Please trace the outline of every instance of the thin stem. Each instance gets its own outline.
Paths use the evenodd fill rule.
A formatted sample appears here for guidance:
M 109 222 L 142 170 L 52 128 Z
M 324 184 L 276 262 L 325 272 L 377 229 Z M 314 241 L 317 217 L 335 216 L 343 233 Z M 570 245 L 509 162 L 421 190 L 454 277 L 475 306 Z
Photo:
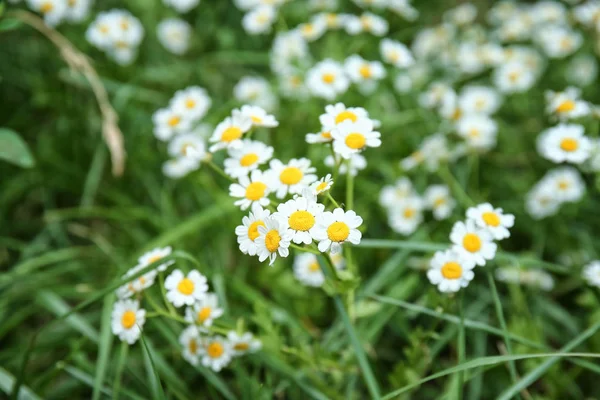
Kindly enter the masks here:
M 465 360 L 465 325 L 464 320 L 463 297 L 463 291 L 459 295 L 459 303 L 458 303 L 460 322 L 459 326 L 458 339 L 458 365 L 462 364 Z M 457 400 L 463 400 L 464 371 L 460 371 L 458 375 L 458 391 Z
M 299 251 L 308 252 L 316 255 L 320 255 L 323 254 L 319 251 L 309 247 L 302 247 L 292 243 L 290 243 L 290 247 L 295 249 Z
M 164 272 L 162 271 L 160 272 L 159 273 L 159 283 L 161 294 L 163 298 L 164 303 L 166 304 L 167 308 L 171 314 L 176 315 L 177 315 L 177 311 L 167 298 L 166 294 L 166 290 L 164 284 Z
M 351 210 L 353 207 L 353 199 L 354 181 L 354 177 L 350 172 L 350 166 L 351 160 L 347 160 L 347 176 L 346 197 L 346 210 Z
M 205 164 L 206 164 L 212 169 L 220 175 L 231 182 L 236 182 L 236 180 L 232 178 L 223 171 L 220 167 L 215 164 L 212 160 L 208 159 L 209 160 L 204 160 Z
M 451 189 L 458 200 L 465 209 L 475 204 L 474 203 L 473 200 L 468 196 L 465 190 L 460 183 L 459 183 L 451 172 L 447 164 L 445 164 L 437 170 L 440 176 Z
M 331 195 L 329 191 L 326 194 L 326 198 L 328 198 L 333 204 L 336 208 L 340 208 L 340 206 Z

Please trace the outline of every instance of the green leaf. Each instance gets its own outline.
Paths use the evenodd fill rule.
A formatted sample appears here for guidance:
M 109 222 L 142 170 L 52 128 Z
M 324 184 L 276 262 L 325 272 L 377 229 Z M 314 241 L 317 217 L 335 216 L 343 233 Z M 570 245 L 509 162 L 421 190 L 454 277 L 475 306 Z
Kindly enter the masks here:
M 14 376 L 4 368 L 0 367 L 0 390 L 6 394 L 11 393 L 15 380 Z M 19 400 L 40 400 L 40 397 L 35 394 L 32 390 L 25 386 L 22 386 L 18 395 Z
M 160 381 L 160 377 L 158 371 L 155 366 L 152 354 L 144 338 L 143 333 L 140 337 L 140 340 L 142 343 L 144 351 L 143 352 L 145 368 L 147 373 L 148 383 L 149 384 L 153 399 L 158 400 L 162 400 L 166 398 Z
M 12 30 L 19 28 L 21 26 L 21 22 L 15 19 L 10 18 L 6 18 L 1 20 L 0 21 L 0 32 Z M 2 15 L 2 11 L 1 9 L 3 5 L 4 4 L 0 4 L 0 16 Z
M 34 166 L 35 162 L 27 145 L 17 133 L 7 128 L 0 128 L 0 158 L 8 162 L 24 168 L 30 168 Z M 0 30 L 2 30 L 2 22 L 6 21 L 0 21 Z
M 96 400 L 100 398 L 101 389 L 108 367 L 113 339 L 113 335 L 111 331 L 111 316 L 114 300 L 114 295 L 108 294 L 104 299 L 101 322 L 101 330 L 99 343 L 98 356 L 96 367 L 96 373 L 94 381 L 93 394 L 92 399 Z

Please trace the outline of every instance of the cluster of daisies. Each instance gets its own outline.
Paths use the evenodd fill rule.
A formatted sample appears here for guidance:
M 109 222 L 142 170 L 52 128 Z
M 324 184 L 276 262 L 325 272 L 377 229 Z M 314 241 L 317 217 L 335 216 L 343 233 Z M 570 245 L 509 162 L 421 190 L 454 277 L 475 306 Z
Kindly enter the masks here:
M 233 358 L 261 349 L 261 342 L 253 337 L 252 333 L 222 329 L 218 332 L 227 332 L 226 336 L 215 334 L 212 323 L 224 314 L 216 294 L 210 293 L 206 277 L 196 270 L 191 270 L 186 274 L 178 269 L 173 270 L 163 281 L 163 274 L 174 264 L 174 260 L 164 260 L 173 252 L 170 247 L 152 249 L 140 257 L 137 265 L 126 272 L 124 278 L 133 277 L 143 270 L 147 271 L 117 289 L 116 294 L 118 298 L 113 307 L 111 327 L 113 332 L 122 341 L 133 344 L 139 339 L 147 318 L 158 316 L 170 317 L 187 325 L 178 339 L 182 347 L 182 355 L 191 365 L 197 365 L 201 362 L 204 366 L 209 367 L 215 371 L 219 371 L 230 363 Z M 164 290 L 163 300 L 170 311 L 161 307 L 148 290 L 158 278 Z M 139 305 L 144 297 L 153 309 L 149 314 Z M 176 310 L 185 307 L 183 317 Z M 157 268 L 147 269 L 151 264 L 158 264 Z
M 32 11 L 40 13 L 43 17 L 46 24 L 50 26 L 55 26 L 64 22 L 73 23 L 78 23 L 84 20 L 88 17 L 92 4 L 92 0 L 26 0 L 26 4 Z M 10 3 L 18 3 L 22 0 L 9 0 Z
M 529 269 L 525 270 L 517 267 L 498 267 L 495 272 L 495 278 L 499 281 L 513 284 L 517 284 L 531 287 L 545 291 L 550 291 L 554 288 L 555 282 L 552 275 L 540 269 Z
M 406 176 L 396 181 L 394 185 L 384 186 L 380 193 L 379 200 L 380 204 L 386 209 L 389 225 L 394 231 L 403 235 L 410 235 L 415 231 L 423 220 L 423 212 L 430 209 L 435 220 L 444 220 L 449 218 L 457 202 L 453 199 L 448 186 L 441 184 L 436 184 L 428 186 L 422 196 L 416 191 L 411 181 Z
M 451 249 L 436 252 L 430 262 L 430 268 L 427 273 L 430 282 L 436 286 L 440 292 L 456 292 L 467 286 L 474 277 L 474 266 L 485 266 L 487 262 L 493 260 L 496 254 L 497 248 L 495 241 L 510 237 L 510 229 L 514 224 L 514 216 L 503 212 L 502 208 L 494 208 L 489 202 L 467 209 L 465 222 L 461 221 L 455 223 L 450 233 Z
M 131 64 L 137 55 L 138 48 L 144 36 L 144 29 L 140 21 L 127 10 L 118 9 L 114 9 L 109 11 L 99 13 L 91 24 L 86 32 L 86 38 L 95 47 L 103 51 L 118 64 L 125 65 Z

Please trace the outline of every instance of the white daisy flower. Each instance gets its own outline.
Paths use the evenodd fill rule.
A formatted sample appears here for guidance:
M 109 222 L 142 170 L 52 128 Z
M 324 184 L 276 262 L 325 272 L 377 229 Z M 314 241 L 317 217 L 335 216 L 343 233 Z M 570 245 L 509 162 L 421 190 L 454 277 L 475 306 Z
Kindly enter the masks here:
M 332 141 L 333 139 L 332 140 L 331 132 L 327 130 L 323 130 L 319 133 L 309 133 L 305 135 L 305 139 L 307 143 L 311 144 L 320 143 L 327 143 Z
M 415 21 L 419 15 L 419 11 L 410 4 L 410 0 L 388 0 L 387 5 L 389 9 L 408 21 Z
M 67 0 L 67 9 L 65 15 L 65 19 L 70 22 L 76 23 L 81 22 L 86 19 L 89 15 L 90 9 L 92 4 L 92 0 Z
M 184 305 L 191 305 L 203 298 L 208 290 L 207 279 L 196 270 L 191 270 L 186 277 L 180 269 L 176 269 L 165 279 L 165 288 L 167 291 L 166 298 L 176 307 L 180 307 Z
M 233 92 L 235 98 L 242 103 L 257 105 L 266 110 L 273 110 L 277 103 L 277 99 L 270 86 L 268 81 L 261 77 L 251 76 L 246 76 L 241 78 L 239 82 L 235 86 Z
M 376 36 L 384 36 L 388 31 L 388 22 L 383 18 L 370 12 L 365 12 L 359 17 L 349 16 L 346 21 L 346 30 L 349 34 L 354 35 L 364 32 L 370 33 Z
M 176 157 L 187 158 L 196 162 L 197 164 L 206 158 L 207 154 L 204 139 L 199 136 L 195 133 L 188 133 L 186 134 L 181 134 L 176 136 L 169 142 L 168 149 L 169 155 Z
M 423 201 L 419 197 L 412 195 L 398 202 L 388 209 L 388 222 L 390 226 L 394 231 L 406 236 L 412 234 L 417 228 L 423 219 L 422 211 L 424 207 Z
M 336 125 L 332 131 L 333 145 L 333 150 L 345 159 L 349 159 L 353 154 L 358 153 L 368 147 L 378 147 L 382 144 L 380 138 L 381 134 L 377 131 L 373 131 L 373 122 L 369 119 L 363 119 L 355 122 L 347 120 Z
M 214 320 L 223 315 L 223 309 L 219 308 L 218 303 L 218 297 L 213 293 L 206 293 L 206 295 L 192 305 L 187 307 L 185 313 L 185 318 L 189 323 L 207 327 L 211 326 Z
M 598 75 L 598 63 L 595 57 L 591 54 L 581 54 L 576 56 L 570 61 L 565 74 L 566 79 L 572 84 L 582 87 L 590 85 L 595 81 Z M 598 19 L 600 22 L 600 13 Z
M 350 82 L 344 71 L 343 67 L 337 62 L 330 59 L 326 59 L 318 63 L 306 73 L 306 84 L 311 93 L 316 96 L 330 100 L 334 99 L 338 95 L 345 93 L 350 85 Z
M 493 78 L 494 83 L 499 90 L 504 93 L 510 93 L 523 92 L 529 90 L 533 85 L 535 83 L 536 77 L 532 70 L 520 61 L 511 61 L 500 66 L 494 71 Z
M 252 126 L 252 120 L 248 117 L 240 113 L 239 110 L 233 110 L 232 115 L 217 125 L 213 134 L 210 139 L 210 142 L 216 143 L 209 148 L 210 153 L 221 149 L 238 148 L 242 147 L 242 135 L 248 131 L 249 131 Z
M 313 240 L 316 228 L 317 230 L 316 221 L 319 219 L 325 208 L 323 204 L 317 203 L 316 197 L 309 193 L 305 193 L 305 195 L 290 200 L 277 206 L 277 212 L 273 213 L 273 218 L 286 222 L 292 241 L 297 244 L 311 244 Z
M 251 211 L 248 216 L 243 217 L 242 221 L 242 225 L 240 225 L 235 228 L 235 232 L 237 236 L 237 240 L 241 252 L 253 256 L 257 254 L 257 246 L 256 239 L 259 237 L 258 226 L 265 226 L 265 219 L 272 213 L 267 209 L 263 209 L 259 204 L 254 203 Z
M 437 220 L 443 220 L 448 218 L 456 205 L 456 201 L 451 196 L 450 189 L 445 185 L 431 185 L 426 190 L 424 194 L 424 199 L 426 207 L 432 210 L 434 218 Z
M 380 43 L 380 50 L 382 57 L 383 61 L 391 64 L 398 68 L 407 68 L 414 65 L 415 61 L 409 49 L 403 44 L 397 41 L 385 38 Z
M 273 24 L 277 15 L 276 9 L 270 5 L 259 5 L 245 14 L 242 20 L 242 25 L 245 31 L 253 35 L 266 33 L 270 32 Z
M 198 162 L 191 158 L 185 157 L 180 157 L 175 159 L 169 160 L 164 163 L 162 167 L 162 171 L 164 175 L 170 178 L 177 179 L 185 176 L 189 173 L 198 169 L 199 165 Z
M 560 167 L 562 168 L 557 168 L 548 172 L 544 179 L 547 180 L 554 191 L 554 195 L 559 201 L 572 202 L 579 201 L 583 196 L 585 192 L 585 184 L 578 171 L 571 167 Z
M 206 90 L 198 86 L 192 86 L 183 90 L 177 91 L 170 102 L 170 107 L 176 112 L 184 116 L 184 118 L 194 121 L 197 121 L 203 118 L 206 114 L 212 103 L 211 99 Z
M 207 337 L 202 340 L 202 346 L 200 349 L 200 353 L 202 356 L 202 365 L 211 368 L 213 371 L 218 372 L 229 364 L 232 358 L 232 351 L 230 343 L 224 338 L 220 336 L 214 336 L 212 337 Z
M 139 265 L 143 266 L 147 266 L 155 262 L 159 261 L 168 256 L 172 253 L 172 248 L 169 246 L 162 248 L 156 248 L 145 253 L 139 257 L 138 261 Z M 166 271 L 169 266 L 173 265 L 176 261 L 172 260 L 161 264 L 156 267 L 156 270 L 161 271 Z
M 469 147 L 478 150 L 489 150 L 496 145 L 497 129 L 497 125 L 495 121 L 488 116 L 483 114 L 478 114 L 474 115 L 469 115 L 462 118 L 456 123 L 456 128 L 458 135 L 464 139 Z
M 262 127 L 277 127 L 279 124 L 273 115 L 268 114 L 264 109 L 258 106 L 245 105 L 241 107 L 241 113 L 244 117 L 248 118 L 252 121 L 252 125 Z
M 269 205 L 270 201 L 268 197 L 274 187 L 269 184 L 271 184 L 270 179 L 267 174 L 260 170 L 256 169 L 251 172 L 249 176 L 239 176 L 239 183 L 230 184 L 229 193 L 231 197 L 240 198 L 233 203 L 244 211 L 254 204 L 258 204 L 265 207 Z
M 524 270 L 520 268 L 510 267 L 503 267 L 496 269 L 495 276 L 498 281 L 516 284 L 521 284 L 541 289 L 547 291 L 553 290 L 555 283 L 551 275 L 544 271 L 532 269 Z
M 472 23 L 475 19 L 477 15 L 477 10 L 476 6 L 470 3 L 463 3 L 449 10 L 444 13 L 444 19 L 453 24 L 460 26 L 465 26 Z
M 117 301 L 113 306 L 111 326 L 113 334 L 119 337 L 120 341 L 124 341 L 131 345 L 137 341 L 141 333 L 142 328 L 145 322 L 145 317 L 146 311 L 140 308 L 137 300 L 126 299 Z
M 200 351 L 203 346 L 203 342 L 198 329 L 195 325 L 191 325 L 184 329 L 179 337 L 179 342 L 182 347 L 182 355 L 184 359 L 194 366 L 198 366 L 200 355 Z
M 495 257 L 497 246 L 493 241 L 491 234 L 485 230 L 476 226 L 474 221 L 468 220 L 465 222 L 456 222 L 453 227 L 450 236 L 450 240 L 455 245 L 451 248 L 454 250 L 467 261 L 471 261 L 480 266 L 484 266 L 487 260 L 491 260 Z
M 546 91 L 545 96 L 547 104 L 546 112 L 557 116 L 561 120 L 573 119 L 585 116 L 590 114 L 591 110 L 588 103 L 580 99 L 580 91 L 578 88 L 570 87 L 561 92 Z
M 501 240 L 510 237 L 509 229 L 514 225 L 514 215 L 510 214 L 505 214 L 501 208 L 495 208 L 489 203 L 484 203 L 474 207 L 470 207 L 466 213 L 467 218 L 473 220 L 477 226 L 486 230 L 490 233 L 494 240 Z
M 320 24 L 325 26 L 329 30 L 339 29 L 344 26 L 345 20 L 345 14 L 338 14 L 331 12 L 324 12 L 314 15 L 311 19 L 311 23 L 318 25 Z
M 177 55 L 182 55 L 186 53 L 189 47 L 189 43 L 192 32 L 191 26 L 184 20 L 177 18 L 168 18 L 161 21 L 157 26 L 157 36 L 159 41 L 164 48 L 170 52 Z
M 356 153 L 357 154 L 352 154 L 350 159 L 343 163 L 339 155 L 336 160 L 332 155 L 327 156 L 324 161 L 325 165 L 329 167 L 334 167 L 335 165 L 339 165 L 339 171 L 338 171 L 340 175 L 345 175 L 349 173 L 353 176 L 357 175 L 359 171 L 366 169 L 367 163 L 366 158 L 360 154 Z
M 341 123 L 348 120 L 354 122 L 360 120 L 369 118 L 368 112 L 363 107 L 346 107 L 343 103 L 339 102 L 334 105 L 327 105 L 325 108 L 325 114 L 320 115 L 319 119 L 324 131 L 330 131 Z
M 332 213 L 328 211 L 323 213 L 317 222 L 317 228 L 314 232 L 314 236 L 315 240 L 319 241 L 318 247 L 319 251 L 324 252 L 330 250 L 331 254 L 336 254 L 341 252 L 341 245 L 345 242 L 349 242 L 353 244 L 359 244 L 362 236 L 361 232 L 357 228 L 362 224 L 363 219 L 352 210 L 345 211 L 340 208 L 335 208 Z
M 483 114 L 490 115 L 495 113 L 501 105 L 501 97 L 497 91 L 492 87 L 472 85 L 464 88 L 461 92 L 458 98 L 458 105 L 460 109 L 467 114 Z
M 191 127 L 191 120 L 185 118 L 183 114 L 174 110 L 171 108 L 164 108 L 158 110 L 153 114 L 152 118 L 154 125 L 154 129 L 153 131 L 156 138 L 162 141 L 167 141 L 177 134 L 188 132 Z
M 332 175 L 331 174 L 327 174 L 326 176 L 322 178 L 310 185 L 310 188 L 313 195 L 318 195 L 330 190 L 333 183 Z
M 97 48 L 105 51 L 112 47 L 113 39 L 114 36 L 113 31 L 119 29 L 116 25 L 111 11 L 107 12 L 100 12 L 88 28 L 85 35 L 87 41 Z
M 533 218 L 538 220 L 556 214 L 560 206 L 561 202 L 555 195 L 554 185 L 548 180 L 542 180 L 535 185 L 526 195 L 525 209 Z
M 243 139 L 241 148 L 232 148 L 228 149 L 229 158 L 225 159 L 224 164 L 224 169 L 225 173 L 234 178 L 239 178 L 243 176 L 247 176 L 251 171 L 255 170 L 261 165 L 265 163 L 272 158 L 274 148 L 259 141 L 253 141 L 249 139 Z
M 200 0 L 163 0 L 164 4 L 173 8 L 178 12 L 181 13 L 186 13 L 196 7 L 200 2 Z
M 136 294 L 140 293 L 144 290 L 152 286 L 155 280 L 157 273 L 155 269 L 149 271 L 129 282 L 116 289 L 116 294 L 119 299 L 123 299 L 128 298 Z M 132 276 L 136 274 L 149 264 L 139 264 L 134 267 L 128 270 L 122 277 L 127 277 Z
M 263 220 L 264 225 L 259 225 L 258 228 L 259 236 L 255 241 L 257 248 L 256 254 L 258 255 L 260 263 L 269 258 L 269 265 L 272 265 L 278 255 L 285 258 L 289 255 L 289 246 L 293 235 L 287 230 L 287 221 L 269 216 Z
M 566 26 L 552 25 L 544 25 L 537 30 L 535 37 L 548 57 L 553 58 L 564 58 L 572 54 L 581 47 L 583 40 L 582 34 Z
M 297 255 L 294 259 L 293 269 L 295 278 L 301 283 L 307 286 L 314 287 L 321 287 L 325 281 L 325 276 L 319 265 L 318 260 L 315 254 L 304 252 Z M 337 270 L 344 268 L 345 264 L 344 258 L 339 253 L 335 255 L 330 255 L 331 261 L 333 262 L 334 266 Z
M 401 160 L 400 165 L 403 170 L 408 171 L 418 166 L 423 163 L 429 171 L 436 171 L 441 163 L 448 161 L 451 157 L 451 153 L 448 144 L 446 136 L 441 133 L 437 133 L 427 137 L 426 137 L 420 145 L 418 150 L 414 152 L 408 157 Z
M 41 13 L 44 19 L 44 21 L 47 25 L 52 27 L 57 25 L 62 22 L 65 18 L 68 10 L 67 0 L 27 0 L 28 5 L 33 11 Z
M 473 268 L 476 266 L 473 260 L 452 249 L 448 250 L 436 252 L 430 262 L 430 268 L 427 273 L 427 277 L 431 283 L 437 286 L 439 291 L 443 293 L 457 292 L 462 288 L 467 287 L 474 276 Z
M 573 124 L 562 124 L 547 129 L 540 134 L 537 142 L 538 152 L 545 158 L 556 163 L 569 162 L 569 163 L 580 164 L 587 160 L 590 156 L 592 145 L 590 141 L 584 134 L 584 126 Z
M 394 185 L 388 185 L 383 187 L 380 193 L 379 199 L 379 203 L 383 206 L 387 208 L 391 208 L 396 204 L 405 200 L 410 197 L 416 196 L 416 192 L 409 178 L 405 177 L 402 177 L 395 182 Z
M 270 169 L 265 173 L 269 181 L 269 185 L 276 193 L 276 197 L 280 199 L 284 198 L 288 194 L 300 194 L 302 190 L 317 180 L 317 176 L 313 173 L 317 170 L 311 166 L 310 159 L 304 158 L 298 159 L 291 159 L 287 164 L 283 164 L 280 160 L 274 159 L 270 161 Z
M 584 278 L 590 286 L 594 286 L 600 288 L 600 261 L 595 260 L 597 261 L 593 261 L 584 267 L 583 274 Z
M 262 348 L 262 344 L 260 340 L 254 338 L 254 337 L 251 333 L 247 332 L 240 334 L 234 331 L 231 331 L 227 333 L 227 338 L 230 344 L 232 353 L 234 357 L 240 356 L 244 355 L 248 353 L 254 353 Z
M 376 82 L 384 78 L 386 74 L 384 67 L 379 61 L 368 61 L 357 55 L 352 55 L 345 60 L 344 65 L 345 70 L 351 81 L 359 85 L 364 91 L 369 92 L 375 89 Z
M 305 23 L 301 24 L 296 28 L 303 38 L 308 41 L 311 42 L 316 40 L 323 36 L 327 29 L 327 24 L 322 20 L 317 19 L 310 22 Z

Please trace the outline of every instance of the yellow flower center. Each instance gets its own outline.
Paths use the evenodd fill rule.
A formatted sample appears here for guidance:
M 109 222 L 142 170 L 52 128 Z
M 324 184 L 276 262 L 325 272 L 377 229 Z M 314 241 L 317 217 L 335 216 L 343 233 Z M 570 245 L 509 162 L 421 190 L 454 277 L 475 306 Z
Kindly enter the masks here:
M 403 214 L 405 218 L 411 218 L 416 214 L 416 210 L 414 208 L 408 207 L 404 209 Z
M 354 113 L 350 111 L 346 110 L 341 112 L 335 117 L 335 123 L 338 124 L 346 120 L 351 120 L 352 122 L 356 122 L 358 118 L 358 116 Z
M 100 27 L 98 28 L 100 32 L 104 34 L 108 33 L 109 29 L 107 25 L 102 24 L 102 25 L 98 26 Z
M 359 69 L 359 72 L 362 77 L 366 79 L 370 78 L 372 75 L 372 71 L 371 67 L 367 64 L 363 64 Z
M 185 101 L 185 107 L 188 109 L 193 109 L 196 105 L 196 101 L 190 98 Z
M 316 191 L 319 193 L 326 189 L 328 185 L 328 183 L 326 182 L 322 182 L 316 187 Z
M 249 344 L 245 342 L 239 342 L 241 343 L 237 343 L 233 346 L 234 350 L 239 351 L 245 351 L 249 349 Z
M 309 212 L 304 210 L 300 210 L 292 213 L 289 218 L 288 221 L 291 229 L 299 231 L 307 231 L 313 227 L 315 223 L 315 219 L 313 215 Z
M 310 35 L 314 30 L 314 28 L 312 24 L 305 24 L 302 28 L 302 32 L 306 35 Z
M 476 138 L 480 136 L 480 132 L 479 129 L 475 128 L 471 128 L 468 132 L 468 136 L 472 138 Z
M 263 119 L 257 116 L 253 116 L 255 115 L 251 116 L 251 119 L 253 123 L 258 124 L 262 123 L 263 121 Z
M 78 0 L 68 0 L 68 2 L 67 2 L 70 7 L 72 7 L 76 5 L 77 1 Z
M 322 76 L 322 81 L 327 84 L 332 84 L 335 80 L 335 75 L 331 73 L 324 73 Z
M 187 156 L 190 150 L 190 149 L 194 149 L 194 146 L 191 144 L 187 143 L 183 145 L 181 149 L 181 153 L 183 156 Z
M 481 239 L 476 234 L 470 233 L 468 233 L 464 236 L 463 241 L 463 247 L 468 251 L 472 253 L 474 253 L 480 250 L 481 248 Z
M 323 132 L 322 131 L 321 135 L 323 138 L 330 139 L 332 138 L 331 133 L 327 131 Z
M 197 317 L 199 322 L 202 323 L 206 321 L 210 316 L 212 311 L 210 307 L 204 307 L 198 312 L 198 316 Z
M 332 27 L 336 25 L 337 23 L 337 15 L 333 13 L 330 13 L 326 15 L 326 22 L 329 27 Z
M 173 116 L 168 119 L 168 125 L 172 127 L 174 127 L 178 125 L 180 123 L 181 119 L 181 118 L 177 116 Z
M 460 108 L 456 108 L 453 113 L 451 117 L 451 119 L 456 121 L 460 119 L 462 116 L 462 112 Z
M 197 353 L 198 349 L 198 344 L 196 340 L 195 339 L 191 339 L 188 345 L 190 353 L 195 354 Z
M 299 168 L 295 167 L 287 167 L 280 173 L 280 181 L 284 184 L 289 185 L 293 185 L 299 183 L 303 177 L 303 172 Z
M 570 186 L 570 185 L 569 181 L 565 180 L 560 180 L 558 183 L 558 185 L 559 189 L 564 190 L 568 189 Z
M 267 189 L 267 185 L 261 182 L 252 182 L 247 186 L 245 196 L 248 200 L 255 201 L 256 201 L 264 197 L 266 189 Z
M 224 130 L 221 137 L 221 140 L 225 142 L 230 142 L 238 139 L 242 136 L 242 132 L 241 129 L 235 126 L 231 126 Z
M 128 48 L 128 43 L 120 40 L 116 42 L 115 45 L 117 48 L 124 49 Z
M 272 253 L 276 251 L 279 247 L 279 244 L 281 240 L 281 236 L 280 236 L 278 231 L 273 229 L 268 232 L 265 237 L 265 245 L 268 251 Z
M 248 237 L 253 241 L 259 236 L 258 227 L 261 226 L 265 226 L 264 222 L 260 220 L 253 222 L 248 229 Z
M 252 165 L 256 162 L 257 162 L 259 158 L 257 154 L 255 153 L 249 153 L 245 155 L 240 159 L 240 165 L 244 167 L 247 167 Z
M 345 141 L 346 145 L 350 148 L 356 150 L 364 148 L 364 147 L 366 143 L 366 139 L 364 135 L 360 133 L 351 133 L 346 137 Z
M 338 221 L 331 224 L 327 229 L 327 234 L 329 239 L 335 242 L 342 242 L 346 240 L 349 236 L 350 230 L 347 224 L 343 222 Z
M 395 50 L 391 50 L 388 56 L 391 62 L 396 62 L 398 61 L 400 57 L 399 52 Z
M 126 329 L 131 329 L 134 325 L 136 321 L 136 314 L 134 311 L 128 310 L 124 312 L 122 316 L 121 321 L 122 326 Z
M 123 19 L 120 24 L 121 28 L 124 30 L 128 30 L 129 28 L 129 21 L 127 19 Z
M 575 102 L 571 100 L 565 100 L 556 108 L 556 112 L 560 113 L 572 111 L 575 107 Z
M 194 282 L 187 278 L 183 278 L 178 284 L 177 286 L 177 290 L 181 293 L 188 296 L 192 294 L 194 290 L 195 284 L 194 286 Z
M 442 197 L 435 199 L 434 203 L 434 207 L 439 207 L 445 204 L 446 203 L 446 199 Z
M 482 218 L 485 223 L 490 226 L 496 227 L 500 225 L 500 219 L 496 213 L 492 212 L 485 212 L 482 214 Z
M 223 347 L 220 343 L 216 342 L 211 342 L 207 347 L 207 354 L 212 358 L 217 358 L 221 356 L 224 352 L 224 348 Z
M 43 2 L 40 8 L 41 13 L 45 14 L 51 12 L 54 8 L 54 6 L 52 2 Z
M 560 144 L 560 148 L 565 151 L 568 152 L 572 152 L 577 150 L 578 148 L 578 141 L 572 138 L 564 138 L 561 142 Z
M 369 29 L 371 26 L 371 20 L 366 16 L 362 16 L 360 17 L 361 23 L 364 29 Z
M 485 107 L 486 104 L 486 100 L 481 98 L 475 101 L 475 108 L 478 110 L 480 110 Z
M 516 71 L 515 71 L 508 73 L 508 78 L 511 82 L 515 83 L 519 78 L 520 76 L 520 72 Z
M 446 263 L 442 266 L 441 271 L 442 275 L 447 279 L 456 279 L 460 278 L 462 274 L 462 270 L 461 265 L 456 262 L 452 261 Z
M 310 272 L 316 272 L 320 270 L 320 266 L 319 266 L 318 262 L 314 262 L 310 264 L 308 268 Z

